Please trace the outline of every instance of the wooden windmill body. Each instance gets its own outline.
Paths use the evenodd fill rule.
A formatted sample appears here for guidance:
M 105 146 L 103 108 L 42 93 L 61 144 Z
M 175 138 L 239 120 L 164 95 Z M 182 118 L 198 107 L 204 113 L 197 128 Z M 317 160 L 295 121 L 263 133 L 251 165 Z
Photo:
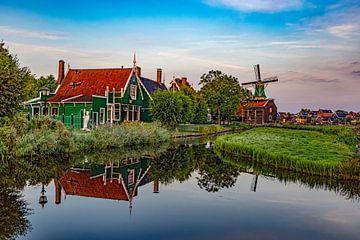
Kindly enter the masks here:
M 266 95 L 265 90 L 269 83 L 276 82 L 279 80 L 276 76 L 268 78 L 262 80 L 261 77 L 260 68 L 259 64 L 256 65 L 254 65 L 254 69 L 255 73 L 256 81 L 242 83 L 242 86 L 251 86 L 255 89 L 253 95 L 253 99 L 247 103 L 241 105 L 240 114 L 243 122 L 251 124 L 262 124 L 272 122 L 276 120 L 277 112 L 277 107 L 273 99 L 269 99 Z

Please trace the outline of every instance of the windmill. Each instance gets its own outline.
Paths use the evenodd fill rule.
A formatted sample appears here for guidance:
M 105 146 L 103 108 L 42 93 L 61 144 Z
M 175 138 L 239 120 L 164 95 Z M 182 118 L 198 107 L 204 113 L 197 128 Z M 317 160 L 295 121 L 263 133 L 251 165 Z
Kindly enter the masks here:
M 255 73 L 256 81 L 250 82 L 242 83 L 242 86 L 252 85 L 253 88 L 254 86 L 255 91 L 253 95 L 254 99 L 257 100 L 263 100 L 267 98 L 265 93 L 265 89 L 269 83 L 273 82 L 277 82 L 278 80 L 277 76 L 272 77 L 268 78 L 262 80 L 261 77 L 260 70 L 260 66 L 261 65 L 257 64 L 255 66 L 254 64 L 254 69 Z

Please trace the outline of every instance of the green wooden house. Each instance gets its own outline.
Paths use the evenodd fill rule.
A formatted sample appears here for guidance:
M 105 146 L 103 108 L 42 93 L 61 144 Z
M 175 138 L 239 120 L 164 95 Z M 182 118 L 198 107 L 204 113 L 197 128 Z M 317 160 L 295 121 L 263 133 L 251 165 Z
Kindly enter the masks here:
M 59 61 L 59 72 L 56 91 L 48 96 L 42 96 L 23 103 L 28 109 L 29 116 L 38 116 L 49 115 L 53 118 L 60 120 L 67 126 L 79 128 L 108 124 L 120 123 L 126 121 L 151 121 L 151 117 L 149 111 L 149 104 L 152 98 L 150 94 L 159 89 L 166 89 L 165 85 L 161 82 L 161 69 L 157 69 L 157 80 L 155 81 L 141 76 L 141 68 L 137 66 L 134 58 L 134 66 L 130 68 L 81 69 L 73 69 L 69 67 L 66 73 L 65 72 L 63 59 Z

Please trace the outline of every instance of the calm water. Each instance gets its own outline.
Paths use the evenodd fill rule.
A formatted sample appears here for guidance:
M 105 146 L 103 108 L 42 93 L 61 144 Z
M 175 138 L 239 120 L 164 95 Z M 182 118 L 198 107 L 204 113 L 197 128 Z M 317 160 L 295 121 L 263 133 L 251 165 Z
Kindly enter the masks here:
M 20 180 L 13 178 L 13 184 L 21 186 L 20 182 L 25 180 L 29 183 L 20 191 L 22 198 L 13 194 L 14 189 L 1 193 L 0 209 L 3 221 L 8 212 L 18 212 L 25 217 L 13 217 L 2 223 L 1 231 L 21 234 L 16 239 L 168 239 L 360 239 L 360 186 L 358 182 L 339 182 L 332 180 L 291 174 L 253 166 L 249 163 L 240 165 L 230 161 L 224 162 L 215 156 L 207 143 L 189 146 L 181 145 L 172 146 L 168 149 L 161 149 L 105 154 L 94 156 L 81 156 L 75 163 L 68 163 L 51 165 L 41 164 L 35 168 L 36 174 Z M 39 202 L 40 196 L 47 196 L 47 202 L 42 206 Z M 41 192 L 43 184 L 45 192 Z

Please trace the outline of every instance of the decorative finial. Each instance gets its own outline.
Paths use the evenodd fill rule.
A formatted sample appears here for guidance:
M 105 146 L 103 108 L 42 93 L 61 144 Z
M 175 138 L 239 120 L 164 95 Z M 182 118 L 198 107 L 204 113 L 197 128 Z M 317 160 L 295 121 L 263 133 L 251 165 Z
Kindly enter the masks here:
M 134 68 L 136 65 L 136 50 L 134 53 L 134 57 L 133 62 Z

